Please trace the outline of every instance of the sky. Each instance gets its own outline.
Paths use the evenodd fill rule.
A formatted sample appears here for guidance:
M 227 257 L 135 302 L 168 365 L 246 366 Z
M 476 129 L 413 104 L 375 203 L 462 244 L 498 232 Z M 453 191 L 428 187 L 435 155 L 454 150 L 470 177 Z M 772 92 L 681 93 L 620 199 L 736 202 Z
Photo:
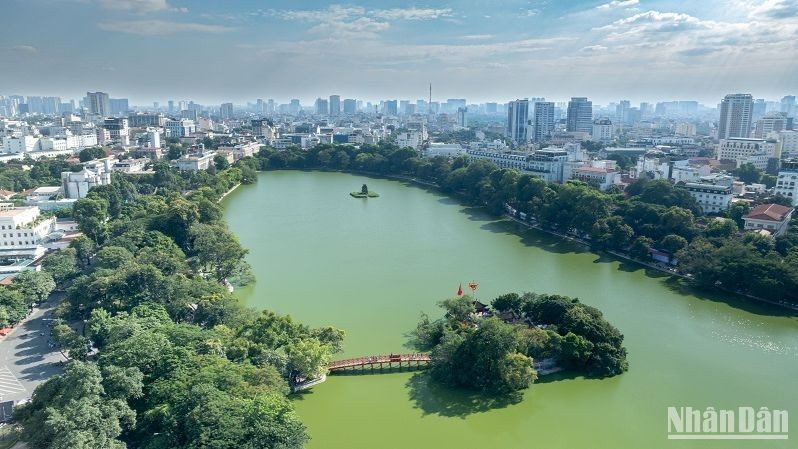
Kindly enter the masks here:
M 80 98 L 88 91 L 106 91 L 114 98 L 129 98 L 134 105 L 188 99 L 205 105 L 273 98 L 280 103 L 299 97 L 304 105 L 332 94 L 367 100 L 428 98 L 429 83 L 433 84 L 433 101 L 464 97 L 471 103 L 541 97 L 560 102 L 572 96 L 586 96 L 600 104 L 627 98 L 633 102 L 694 99 L 715 106 L 725 93 L 743 92 L 771 100 L 798 93 L 798 0 L 725 0 L 666 1 L 644 0 L 466 0 L 413 2 L 388 0 L 338 3 L 295 0 L 3 0 L 0 12 L 0 94 L 45 95 Z

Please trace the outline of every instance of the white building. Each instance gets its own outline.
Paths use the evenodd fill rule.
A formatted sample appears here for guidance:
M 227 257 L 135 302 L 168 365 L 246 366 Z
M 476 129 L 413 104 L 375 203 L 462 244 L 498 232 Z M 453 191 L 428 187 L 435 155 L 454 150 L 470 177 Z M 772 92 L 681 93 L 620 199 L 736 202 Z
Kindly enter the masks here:
M 410 147 L 415 149 L 419 149 L 423 142 L 421 133 L 417 131 L 409 131 L 407 132 L 401 132 L 396 135 L 396 144 L 401 148 Z
M 0 250 L 15 250 L 35 248 L 39 246 L 42 240 L 48 235 L 55 230 L 56 217 L 40 218 L 40 209 L 36 206 L 14 207 L 12 203 L 0 203 Z
M 40 138 L 28 135 L 16 137 L 15 136 L 9 137 L 10 136 L 3 137 L 3 153 L 24 153 L 40 149 L 39 144 Z
M 731 138 L 729 139 L 722 139 L 719 144 L 717 150 L 717 158 L 721 160 L 733 160 L 737 161 L 745 158 L 751 156 L 763 154 L 769 157 L 778 157 L 777 150 L 777 144 L 774 140 L 739 138 Z
M 566 180 L 564 171 L 566 164 L 569 160 L 569 153 L 564 150 L 556 148 L 548 148 L 534 152 L 528 159 L 525 170 L 543 179 L 548 182 L 562 183 Z
M 798 160 L 793 160 L 789 161 L 782 161 L 782 166 L 778 174 L 777 181 L 775 188 L 775 193 L 791 199 L 793 207 L 794 206 L 798 205 Z
M 614 169 L 610 169 L 606 167 L 584 166 L 573 168 L 573 173 L 572 178 L 579 180 L 598 188 L 598 189 L 603 191 L 610 187 L 610 186 L 618 183 L 620 179 L 620 174 Z
M 109 158 L 91 163 L 84 164 L 84 169 L 78 172 L 62 172 L 61 175 L 63 191 L 66 198 L 76 199 L 85 198 L 90 188 L 101 185 L 107 185 L 111 183 L 111 169 L 112 163 L 110 159 Z
M 778 140 L 781 154 L 786 157 L 798 157 L 798 131 L 792 130 L 787 130 L 779 133 Z
M 179 120 L 169 120 L 165 121 L 164 126 L 167 131 L 167 135 L 170 137 L 189 137 L 193 133 L 197 132 L 197 126 L 193 120 L 185 119 L 181 119 Z
M 748 215 L 744 216 L 743 220 L 745 224 L 744 229 L 747 231 L 753 231 L 766 230 L 774 237 L 782 235 L 786 232 L 793 212 L 792 208 L 776 204 L 762 204 L 750 211 Z
M 696 200 L 704 214 L 713 213 L 719 213 L 727 210 L 730 206 L 733 194 L 731 185 L 718 185 L 707 183 L 688 182 L 685 186 L 686 188 Z
M 220 151 L 230 151 L 233 156 L 233 161 L 236 161 L 246 157 L 251 157 L 258 153 L 260 149 L 260 144 L 256 142 L 246 142 L 248 143 L 243 143 L 232 146 L 219 146 L 218 149 Z
M 181 170 L 193 171 L 206 170 L 213 164 L 213 160 L 217 153 L 213 151 L 209 151 L 198 155 L 190 155 L 184 156 L 174 161 L 172 164 Z
M 453 158 L 461 155 L 466 154 L 466 150 L 459 144 L 435 143 L 430 143 L 425 151 L 425 156 L 428 157 L 443 156 Z
M 469 150 L 467 153 L 470 161 L 483 160 L 487 160 L 492 162 L 500 168 L 514 168 L 520 170 L 524 170 L 527 166 L 527 156 L 518 154 L 478 150 Z
M 592 140 L 596 141 L 605 142 L 611 142 L 613 139 L 613 125 L 611 121 L 606 118 L 602 118 L 604 119 L 594 120 L 592 127 Z

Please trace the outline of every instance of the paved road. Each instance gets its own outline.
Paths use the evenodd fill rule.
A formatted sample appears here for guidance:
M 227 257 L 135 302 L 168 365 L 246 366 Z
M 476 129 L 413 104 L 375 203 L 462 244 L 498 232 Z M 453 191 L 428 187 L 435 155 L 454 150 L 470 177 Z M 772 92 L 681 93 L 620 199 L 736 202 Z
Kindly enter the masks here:
M 5 401 L 12 400 L 16 402 L 30 397 L 36 386 L 53 376 L 61 373 L 63 367 L 60 362 L 67 360 L 56 348 L 48 346 L 50 338 L 50 328 L 46 319 L 51 317 L 51 310 L 66 294 L 58 292 L 52 294 L 46 303 L 42 304 L 40 308 L 35 309 L 28 319 L 18 326 L 0 342 L 0 400 Z

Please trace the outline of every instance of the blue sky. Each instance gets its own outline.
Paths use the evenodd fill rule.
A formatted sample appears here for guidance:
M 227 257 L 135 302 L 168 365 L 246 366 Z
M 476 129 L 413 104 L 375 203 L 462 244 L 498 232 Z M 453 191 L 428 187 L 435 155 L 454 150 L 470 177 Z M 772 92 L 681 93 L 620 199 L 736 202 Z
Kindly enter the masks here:
M 135 103 L 187 99 L 205 103 L 252 101 L 256 98 L 274 98 L 282 103 L 294 97 L 309 105 L 316 97 L 336 94 L 369 100 L 389 98 L 424 98 L 431 81 L 436 99 L 467 97 L 469 102 L 500 101 L 541 95 L 556 101 L 583 95 L 602 103 L 626 98 L 634 102 L 693 98 L 712 105 L 728 92 L 750 92 L 756 97 L 775 99 L 798 92 L 798 0 L 654 1 L 641 0 L 581 1 L 478 0 L 409 2 L 395 1 L 354 1 L 350 2 L 223 0 L 4 0 L 0 17 L 0 93 L 55 95 L 76 99 L 88 90 L 106 90 L 114 97 L 128 97 Z

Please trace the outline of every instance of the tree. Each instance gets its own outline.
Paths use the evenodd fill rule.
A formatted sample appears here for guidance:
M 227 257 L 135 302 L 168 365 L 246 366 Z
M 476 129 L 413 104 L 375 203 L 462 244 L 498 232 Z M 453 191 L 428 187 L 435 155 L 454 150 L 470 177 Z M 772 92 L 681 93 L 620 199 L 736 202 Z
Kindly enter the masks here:
M 96 250 L 96 243 L 85 236 L 82 235 L 77 237 L 70 242 L 70 248 L 75 250 L 76 260 L 84 267 L 89 265 Z
M 727 239 L 735 235 L 738 230 L 738 225 L 732 219 L 714 219 L 708 224 L 704 230 L 704 236 L 711 238 L 718 238 Z
M 106 151 L 101 147 L 91 147 L 81 150 L 78 155 L 80 162 L 85 162 L 97 159 L 105 158 L 107 155 Z
M 127 446 L 118 439 L 123 432 L 132 428 L 136 421 L 135 413 L 126 402 L 129 396 L 113 396 L 106 392 L 101 372 L 95 364 L 76 361 L 68 365 L 63 375 L 53 378 L 38 386 L 29 403 L 18 406 L 14 411 L 15 420 L 23 427 L 22 438 L 33 447 L 49 449 L 73 448 L 80 449 L 123 449 Z M 125 394 L 125 390 L 113 392 L 117 394 Z
M 96 264 L 99 268 L 114 269 L 120 269 L 132 262 L 134 256 L 130 251 L 125 248 L 117 246 L 103 246 L 97 253 L 95 258 Z
M 220 154 L 218 154 L 213 158 L 214 166 L 215 166 L 217 170 L 225 170 L 230 167 L 230 164 L 226 157 Z
M 640 236 L 635 239 L 629 251 L 630 255 L 634 258 L 640 260 L 645 261 L 650 259 L 650 250 L 653 243 L 652 239 L 644 236 Z
M 314 379 L 326 374 L 328 365 L 331 358 L 331 347 L 321 343 L 318 339 L 312 338 L 307 338 L 288 345 L 284 348 L 288 358 L 289 379 L 295 383 L 310 379 Z
M 73 216 L 77 222 L 80 230 L 94 242 L 99 244 L 103 242 L 107 236 L 108 230 L 108 203 L 105 199 L 87 198 L 78 199 L 73 206 Z
M 524 302 L 521 297 L 521 296 L 514 292 L 504 294 L 497 297 L 491 302 L 492 307 L 500 311 L 513 311 L 520 313 L 524 304 Z
M 56 285 L 54 279 L 49 273 L 41 271 L 33 271 L 27 270 L 21 272 L 14 277 L 11 286 L 12 289 L 20 292 L 27 304 L 31 305 L 37 303 L 41 303 L 46 301 L 51 292 L 55 289 Z
M 221 225 L 211 225 L 198 223 L 191 226 L 190 235 L 192 252 L 195 256 L 196 265 L 205 271 L 212 273 L 215 279 L 220 282 L 231 276 L 242 262 L 248 251 L 241 246 L 236 236 Z
M 73 248 L 66 248 L 49 255 L 42 260 L 42 268 L 47 272 L 51 274 L 56 282 L 60 284 L 72 278 L 79 272 L 77 267 L 76 260 L 77 251 Z
M 761 177 L 762 172 L 758 169 L 751 163 L 744 163 L 736 170 L 736 174 L 739 179 L 746 184 L 758 183 Z
M 466 322 L 471 320 L 471 316 L 474 311 L 474 300 L 469 294 L 457 297 L 451 297 L 439 302 L 438 305 L 446 311 L 446 316 L 451 320 L 458 322 Z
M 674 254 L 678 251 L 684 248 L 688 245 L 688 241 L 683 237 L 678 235 L 670 234 L 663 238 L 660 245 L 662 249 L 669 253 L 669 258 L 672 259 Z

